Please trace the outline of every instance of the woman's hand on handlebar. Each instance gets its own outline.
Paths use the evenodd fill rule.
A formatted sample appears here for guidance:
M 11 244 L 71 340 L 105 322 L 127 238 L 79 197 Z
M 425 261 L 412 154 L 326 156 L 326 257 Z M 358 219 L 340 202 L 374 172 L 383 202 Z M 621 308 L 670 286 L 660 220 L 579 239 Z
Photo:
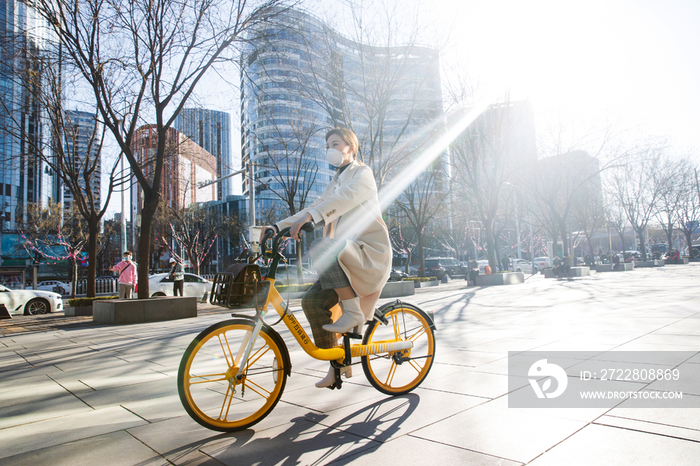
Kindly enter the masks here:
M 299 232 L 303 226 L 307 223 L 311 222 L 314 218 L 308 212 L 307 214 L 295 222 L 290 228 L 290 237 L 298 242 L 300 240 L 299 236 Z

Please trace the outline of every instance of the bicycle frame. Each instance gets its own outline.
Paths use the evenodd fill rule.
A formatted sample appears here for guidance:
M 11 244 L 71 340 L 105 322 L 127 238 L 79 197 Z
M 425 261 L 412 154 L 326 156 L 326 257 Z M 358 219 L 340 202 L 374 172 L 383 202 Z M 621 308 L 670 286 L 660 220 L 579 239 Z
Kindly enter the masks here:
M 342 346 L 326 349 L 317 347 L 293 314 L 288 309 L 288 305 L 275 287 L 275 273 L 281 255 L 277 252 L 277 238 L 273 247 L 274 253 L 270 269 L 271 273 L 264 279 L 270 282 L 270 289 L 264 305 L 256 310 L 256 317 L 251 319 L 256 323 L 245 349 L 242 360 L 246 361 L 263 325 L 263 318 L 270 304 L 271 304 L 297 342 L 308 355 L 317 360 L 336 361 L 341 365 L 345 365 L 349 358 L 367 356 L 373 354 L 405 350 L 413 347 L 413 342 L 409 340 L 403 341 L 389 341 L 367 345 L 359 344 L 349 345 L 350 357 L 346 354 L 346 348 Z M 245 364 L 240 364 L 237 376 L 241 375 Z

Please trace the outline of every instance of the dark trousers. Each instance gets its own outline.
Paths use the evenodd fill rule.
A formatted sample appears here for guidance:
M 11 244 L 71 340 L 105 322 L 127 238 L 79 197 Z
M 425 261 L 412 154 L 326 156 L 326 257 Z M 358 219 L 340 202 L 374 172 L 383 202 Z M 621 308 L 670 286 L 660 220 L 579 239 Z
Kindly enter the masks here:
M 336 334 L 322 329 L 323 325 L 332 323 L 330 309 L 339 302 L 338 294 L 332 289 L 324 289 L 320 281 L 316 281 L 306 292 L 302 299 L 302 307 L 311 328 L 315 345 L 320 348 L 332 348 L 337 346 Z
M 175 280 L 173 283 L 173 294 L 174 296 L 178 296 L 178 292 L 179 292 L 179 296 L 183 296 L 184 282 L 184 280 Z

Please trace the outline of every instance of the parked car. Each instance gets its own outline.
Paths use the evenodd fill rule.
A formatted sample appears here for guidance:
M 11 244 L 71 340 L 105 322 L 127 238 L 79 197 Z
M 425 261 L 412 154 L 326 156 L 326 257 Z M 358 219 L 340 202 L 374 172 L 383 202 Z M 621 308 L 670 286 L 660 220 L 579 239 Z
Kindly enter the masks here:
M 36 289 L 42 291 L 51 291 L 60 294 L 64 296 L 70 295 L 71 291 L 71 285 L 67 283 L 56 280 L 48 280 L 39 282 Z M 34 286 L 27 286 L 26 289 L 28 290 L 32 290 Z
M 425 276 L 436 276 L 440 281 L 446 273 L 452 277 L 466 277 L 467 269 L 459 260 L 453 258 L 439 257 L 425 258 L 425 267 L 426 269 Z
M 629 251 L 624 251 L 624 261 L 626 262 L 637 261 L 641 260 L 641 254 L 639 251 L 635 250 L 627 250 Z
M 60 294 L 48 291 L 30 290 L 12 290 L 4 286 L 0 285 L 0 305 L 2 305 L 8 310 L 10 314 L 23 314 L 27 315 L 48 314 L 46 313 L 61 311 L 63 308 L 62 298 Z
M 530 273 L 532 272 L 532 263 L 526 260 L 522 259 L 511 259 L 510 263 L 509 270 L 517 272 L 521 272 Z
M 206 279 L 198 275 L 190 273 L 184 273 L 183 296 L 193 296 L 199 298 L 203 297 L 207 293 L 211 292 L 212 283 Z M 160 273 L 149 276 L 149 290 L 152 296 L 173 296 L 173 280 L 168 273 Z
M 299 283 L 298 273 L 298 269 L 296 265 L 283 264 L 279 264 L 275 276 L 275 286 L 297 284 L 315 283 L 318 279 L 318 274 L 313 270 L 302 266 L 302 282 Z M 263 278 L 265 278 L 267 273 L 268 267 L 261 267 L 261 273 Z
M 481 275 L 485 274 L 485 268 L 489 263 L 489 261 L 484 259 L 485 260 L 478 260 L 477 263 L 479 267 L 479 272 Z
M 408 275 L 403 271 L 398 269 L 392 268 L 390 274 L 389 281 L 400 281 L 409 276 Z
M 551 266 L 550 261 L 549 263 L 549 258 L 545 256 L 546 257 L 537 257 L 534 259 L 535 267 L 536 265 L 538 271 L 540 272 L 544 269 Z

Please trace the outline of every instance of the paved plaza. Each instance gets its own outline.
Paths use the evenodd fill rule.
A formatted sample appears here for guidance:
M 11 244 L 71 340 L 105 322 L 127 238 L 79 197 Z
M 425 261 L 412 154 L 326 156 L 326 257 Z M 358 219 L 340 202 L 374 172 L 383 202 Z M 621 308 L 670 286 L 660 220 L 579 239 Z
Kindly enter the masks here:
M 354 375 L 339 392 L 315 388 L 312 384 L 326 373 L 327 363 L 313 360 L 300 350 L 287 330 L 277 327 L 291 352 L 292 374 L 280 403 L 269 416 L 249 430 L 231 434 L 209 431 L 191 420 L 180 404 L 176 384 L 177 368 L 185 348 L 199 331 L 228 317 L 227 311 L 201 303 L 198 318 L 158 323 L 117 326 L 94 325 L 90 318 L 57 315 L 20 317 L 0 323 L 0 458 L 1 465 L 310 465 L 337 464 L 374 465 L 452 464 L 481 465 L 696 465 L 700 463 L 700 409 L 625 408 L 625 401 L 613 408 L 508 409 L 508 351 L 700 351 L 700 263 L 592 275 L 567 282 L 527 276 L 525 284 L 488 287 L 467 287 L 463 279 L 419 291 L 405 300 L 435 313 L 437 345 L 435 364 L 425 382 L 411 394 L 391 398 L 371 388 L 358 364 Z M 682 388 L 686 397 L 700 397 L 700 378 L 683 380 Z

